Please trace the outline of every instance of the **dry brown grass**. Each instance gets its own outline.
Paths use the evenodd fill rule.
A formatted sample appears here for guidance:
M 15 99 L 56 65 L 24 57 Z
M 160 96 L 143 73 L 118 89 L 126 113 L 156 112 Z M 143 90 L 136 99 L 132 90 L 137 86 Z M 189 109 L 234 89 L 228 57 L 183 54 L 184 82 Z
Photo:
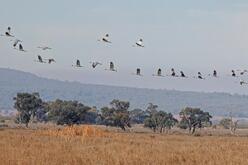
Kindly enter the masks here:
M 112 165 L 117 164 L 169 164 L 167 165 L 176 164 L 196 165 L 201 164 L 241 164 L 248 165 L 248 139 L 244 137 L 206 136 L 202 136 L 198 137 L 185 135 L 163 135 L 147 133 L 114 133 L 90 126 L 80 126 L 76 127 L 70 127 L 59 130 L 38 130 L 12 129 L 6 129 L 0 130 L 0 164 L 16 164 L 20 165 L 37 164 L 55 164 L 59 165 L 64 164 L 108 164 Z

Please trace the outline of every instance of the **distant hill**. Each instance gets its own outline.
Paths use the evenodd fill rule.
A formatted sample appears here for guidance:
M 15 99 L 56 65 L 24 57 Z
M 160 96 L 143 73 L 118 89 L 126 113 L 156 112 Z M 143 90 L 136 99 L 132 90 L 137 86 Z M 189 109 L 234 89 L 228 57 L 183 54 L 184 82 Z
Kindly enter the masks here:
M 174 113 L 178 113 L 182 108 L 186 106 L 199 107 L 210 112 L 214 115 L 228 115 L 231 110 L 236 116 L 243 117 L 248 117 L 248 96 L 242 95 L 233 95 L 225 93 L 212 93 L 190 92 L 184 92 L 172 90 L 164 90 L 144 89 L 124 87 L 120 87 L 99 85 L 95 85 L 83 84 L 75 82 L 66 82 L 38 77 L 34 74 L 8 69 L 0 69 L 0 110 L 13 110 L 13 97 L 19 92 L 39 92 L 44 101 L 53 100 L 58 98 L 68 100 L 77 100 L 87 105 L 100 107 L 107 105 L 113 99 L 118 99 L 130 101 L 131 105 L 131 108 L 142 108 L 144 109 L 149 102 L 159 105 L 159 109 Z

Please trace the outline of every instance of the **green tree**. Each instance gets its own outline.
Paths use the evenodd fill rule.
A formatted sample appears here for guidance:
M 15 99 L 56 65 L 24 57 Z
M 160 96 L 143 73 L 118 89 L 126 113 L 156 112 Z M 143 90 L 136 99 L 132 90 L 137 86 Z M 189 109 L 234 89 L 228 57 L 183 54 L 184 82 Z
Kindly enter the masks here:
M 155 113 L 156 112 L 151 113 L 149 117 L 145 120 L 145 122 L 144 126 L 150 128 L 151 128 L 155 133 L 158 129 L 160 133 L 163 133 L 166 128 L 166 132 L 167 132 L 178 122 L 177 119 L 175 119 L 171 113 L 167 113 L 163 111 L 160 111 Z
M 209 124 L 211 125 L 211 120 L 209 120 L 213 117 L 208 113 L 210 112 L 205 112 L 203 111 L 199 108 L 193 108 L 187 107 L 183 109 L 182 109 L 180 113 L 179 114 L 181 119 L 180 124 L 181 125 L 185 124 L 186 128 L 190 130 L 188 131 L 193 134 L 194 133 L 195 133 L 196 128 L 201 128 Z
M 16 120 L 19 123 L 25 123 L 27 128 L 30 121 L 30 120 L 35 118 L 37 111 L 43 107 L 43 103 L 41 98 L 40 97 L 38 93 L 28 94 L 30 93 L 18 93 L 16 97 L 14 97 L 15 103 L 14 102 L 14 107 L 18 112 L 18 114 Z
M 157 132 L 156 131 L 158 127 L 158 123 L 157 118 L 153 115 L 145 119 L 144 123 L 144 127 L 145 127 L 149 128 L 153 130 L 153 132 Z
M 226 129 L 230 129 L 232 121 L 230 118 L 224 118 L 220 121 L 219 125 Z
M 158 105 L 152 104 L 154 103 L 149 103 L 147 107 L 146 112 L 150 114 L 157 113 L 158 111 L 157 112 Z
M 112 126 L 119 127 L 124 130 L 126 130 L 126 127 L 131 127 L 130 120 L 130 116 L 128 109 L 130 105 L 129 102 L 116 100 L 114 100 L 110 103 L 110 107 L 103 107 L 101 110 L 102 124 L 106 125 L 107 126 Z
M 95 123 L 96 116 L 92 110 L 91 112 L 91 108 L 83 104 L 76 101 L 67 101 L 57 100 L 53 102 L 49 102 L 46 108 L 48 112 L 48 119 L 55 122 L 59 125 L 68 124 L 66 125 L 81 124 L 86 124 Z
M 171 113 L 165 113 L 165 114 L 162 120 L 162 124 L 161 124 L 164 130 L 165 127 L 167 131 L 167 132 L 178 123 L 178 120 L 175 118 L 174 117 Z
M 130 115 L 131 123 L 136 124 L 143 124 L 146 118 L 149 117 L 149 114 L 141 109 L 135 109 L 131 111 L 130 110 Z
M 188 120 L 185 118 L 181 118 L 180 123 L 179 121 L 178 127 L 182 129 L 187 129 L 188 127 Z
M 158 127 L 158 122 L 156 116 L 156 115 L 158 112 L 157 110 L 158 106 L 152 103 L 149 103 L 146 109 L 146 113 L 148 113 L 148 117 L 145 119 L 144 123 L 144 127 L 147 127 L 151 129 L 152 129 L 155 133 Z

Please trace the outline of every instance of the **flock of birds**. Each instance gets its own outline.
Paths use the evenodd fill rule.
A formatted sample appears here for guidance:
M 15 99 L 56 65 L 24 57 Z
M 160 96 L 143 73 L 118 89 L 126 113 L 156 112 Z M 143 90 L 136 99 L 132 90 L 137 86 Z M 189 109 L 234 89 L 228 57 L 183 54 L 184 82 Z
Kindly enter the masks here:
M 15 38 L 13 41 L 13 48 L 20 51 L 24 52 L 28 52 L 24 48 L 22 44 L 22 41 L 16 38 L 15 37 L 11 32 L 11 27 L 8 27 L 6 32 L 3 34 L 1 34 L 1 36 Z M 180 71 L 178 75 L 173 67 L 170 72 L 172 73 L 164 75 L 162 74 L 162 70 L 163 69 L 159 68 L 156 73 L 151 76 L 155 76 L 162 77 L 168 76 L 182 78 L 191 78 L 187 76 L 186 76 L 183 71 Z M 237 78 L 240 78 L 239 84 L 242 85 L 248 85 L 248 82 L 241 79 L 242 77 L 243 76 L 247 74 L 248 76 L 248 70 L 237 70 L 238 74 L 234 71 L 236 70 L 231 70 L 231 72 L 230 76 Z M 56 62 L 54 58 L 43 59 L 41 55 L 37 55 L 37 60 L 35 60 L 35 62 L 52 64 Z M 96 41 L 107 43 L 109 44 L 113 43 L 111 42 L 109 34 L 105 35 Z M 143 39 L 139 39 L 134 45 L 131 46 L 136 47 L 144 48 L 145 46 L 143 42 Z M 109 64 L 109 68 L 104 70 L 117 72 L 117 70 L 115 67 L 114 63 L 111 61 Z M 198 72 L 196 76 L 190 77 L 192 78 L 199 79 L 203 80 L 207 78 L 200 73 L 202 72 Z M 96 61 L 94 62 L 90 62 L 93 69 L 102 64 L 101 62 Z M 79 59 L 77 59 L 75 64 L 71 66 L 79 68 L 83 67 Z M 212 74 L 208 74 L 207 76 L 211 76 L 215 78 L 216 78 L 220 77 L 215 69 Z M 39 46 L 37 48 L 42 50 L 44 51 L 53 49 L 47 46 Z M 143 76 L 141 73 L 141 69 L 137 68 L 135 73 L 132 74 L 139 76 Z

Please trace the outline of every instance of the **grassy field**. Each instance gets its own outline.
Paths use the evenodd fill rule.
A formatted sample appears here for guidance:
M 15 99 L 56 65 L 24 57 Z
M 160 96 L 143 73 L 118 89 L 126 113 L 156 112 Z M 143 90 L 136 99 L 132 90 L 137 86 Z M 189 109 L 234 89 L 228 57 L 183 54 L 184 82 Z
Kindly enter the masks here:
M 248 137 L 238 137 L 217 135 L 207 136 L 208 135 L 191 136 L 184 134 L 164 135 L 148 133 L 125 133 L 109 131 L 101 128 L 90 126 L 82 126 L 77 127 L 58 129 L 40 129 L 36 130 L 26 129 L 0 129 L 0 164 L 8 164 L 26 165 L 31 164 L 54 164 L 58 165 L 65 164 L 96 164 L 103 165 L 108 164 L 112 165 L 116 164 L 120 165 L 125 164 L 186 164 L 190 165 L 209 164 L 231 164 L 235 165 L 240 164 L 248 165 Z

